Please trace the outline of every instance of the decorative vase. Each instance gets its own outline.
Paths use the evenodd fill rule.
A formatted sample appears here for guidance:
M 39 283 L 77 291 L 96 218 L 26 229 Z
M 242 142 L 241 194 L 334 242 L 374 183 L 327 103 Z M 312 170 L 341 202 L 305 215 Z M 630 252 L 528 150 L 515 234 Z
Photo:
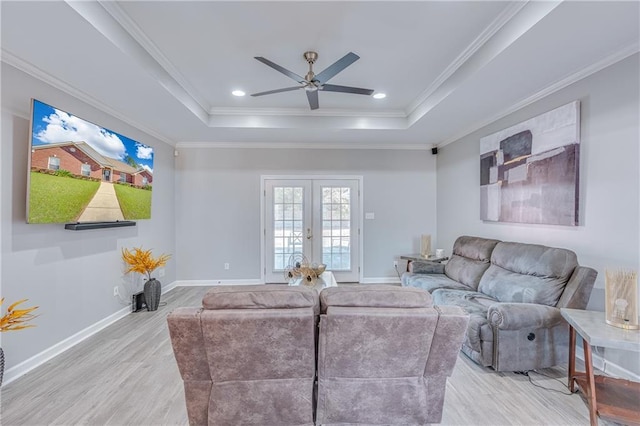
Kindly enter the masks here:
M 154 278 L 153 278 L 145 282 L 143 290 L 146 304 L 148 311 L 153 311 L 157 310 L 159 305 L 161 294 L 161 283 Z
M 2 348 L 0 346 L 0 386 L 1 386 L 3 381 L 4 367 L 5 362 L 4 361 L 4 353 Z

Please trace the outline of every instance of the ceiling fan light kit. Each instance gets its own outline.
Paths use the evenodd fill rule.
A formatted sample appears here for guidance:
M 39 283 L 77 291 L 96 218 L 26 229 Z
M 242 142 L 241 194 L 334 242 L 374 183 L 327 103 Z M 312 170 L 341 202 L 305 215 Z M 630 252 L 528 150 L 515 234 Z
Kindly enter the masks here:
M 309 65 L 309 69 L 305 77 L 298 75 L 263 57 L 255 57 L 255 59 L 276 70 L 301 84 L 299 86 L 289 87 L 251 94 L 254 97 L 278 93 L 300 89 L 305 89 L 311 111 L 319 108 L 318 91 L 323 91 L 365 95 L 370 96 L 375 90 L 346 86 L 327 84 L 327 81 L 360 58 L 354 52 L 350 52 L 318 74 L 313 73 L 313 66 L 319 55 L 313 51 L 307 51 L 302 55 Z

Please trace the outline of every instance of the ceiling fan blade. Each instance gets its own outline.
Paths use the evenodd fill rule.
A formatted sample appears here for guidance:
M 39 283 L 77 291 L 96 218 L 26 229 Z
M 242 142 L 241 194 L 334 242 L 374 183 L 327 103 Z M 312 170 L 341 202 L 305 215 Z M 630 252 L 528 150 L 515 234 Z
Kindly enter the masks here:
M 326 82 L 337 74 L 360 58 L 359 56 L 352 52 L 349 53 L 321 72 L 316 75 L 315 79 L 322 84 Z
M 333 92 L 338 92 L 356 94 L 366 95 L 370 95 L 375 91 L 373 90 L 346 86 L 326 84 L 321 87 L 321 90 Z
M 251 94 L 253 97 L 266 95 L 283 92 L 295 90 L 303 88 L 303 86 L 294 86 L 296 87 L 291 87 L 273 90 Z
M 291 78 L 300 83 L 304 83 L 305 81 L 304 77 L 294 73 L 271 61 L 263 57 L 254 57 L 255 59 L 276 70 L 286 75 Z
M 314 91 L 306 91 L 307 96 L 311 110 L 314 110 L 319 108 L 318 92 L 317 90 L 312 90 Z

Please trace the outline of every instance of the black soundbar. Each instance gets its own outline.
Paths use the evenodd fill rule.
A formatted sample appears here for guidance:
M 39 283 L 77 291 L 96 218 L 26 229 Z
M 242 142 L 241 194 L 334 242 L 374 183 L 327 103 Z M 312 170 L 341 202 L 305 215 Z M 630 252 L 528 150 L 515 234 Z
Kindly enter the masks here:
M 96 229 L 109 228 L 120 227 L 135 226 L 137 222 L 131 221 L 115 221 L 113 222 L 85 222 L 71 223 L 65 224 L 65 229 L 77 231 L 84 230 Z

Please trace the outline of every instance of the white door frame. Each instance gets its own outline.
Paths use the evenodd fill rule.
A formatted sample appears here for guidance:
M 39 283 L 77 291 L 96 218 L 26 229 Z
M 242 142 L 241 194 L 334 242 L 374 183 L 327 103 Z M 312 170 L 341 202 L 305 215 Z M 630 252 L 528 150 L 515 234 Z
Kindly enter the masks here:
M 363 175 L 335 175 L 328 174 L 324 175 L 260 175 L 260 261 L 261 281 L 264 285 L 266 281 L 266 264 L 265 260 L 266 254 L 266 237 L 265 208 L 266 192 L 265 181 L 270 180 L 357 180 L 359 187 L 359 221 L 358 236 L 359 252 L 358 256 L 359 268 L 358 278 L 359 282 L 363 281 L 364 266 L 363 263 L 364 254 L 363 239 L 364 212 L 363 201 Z

